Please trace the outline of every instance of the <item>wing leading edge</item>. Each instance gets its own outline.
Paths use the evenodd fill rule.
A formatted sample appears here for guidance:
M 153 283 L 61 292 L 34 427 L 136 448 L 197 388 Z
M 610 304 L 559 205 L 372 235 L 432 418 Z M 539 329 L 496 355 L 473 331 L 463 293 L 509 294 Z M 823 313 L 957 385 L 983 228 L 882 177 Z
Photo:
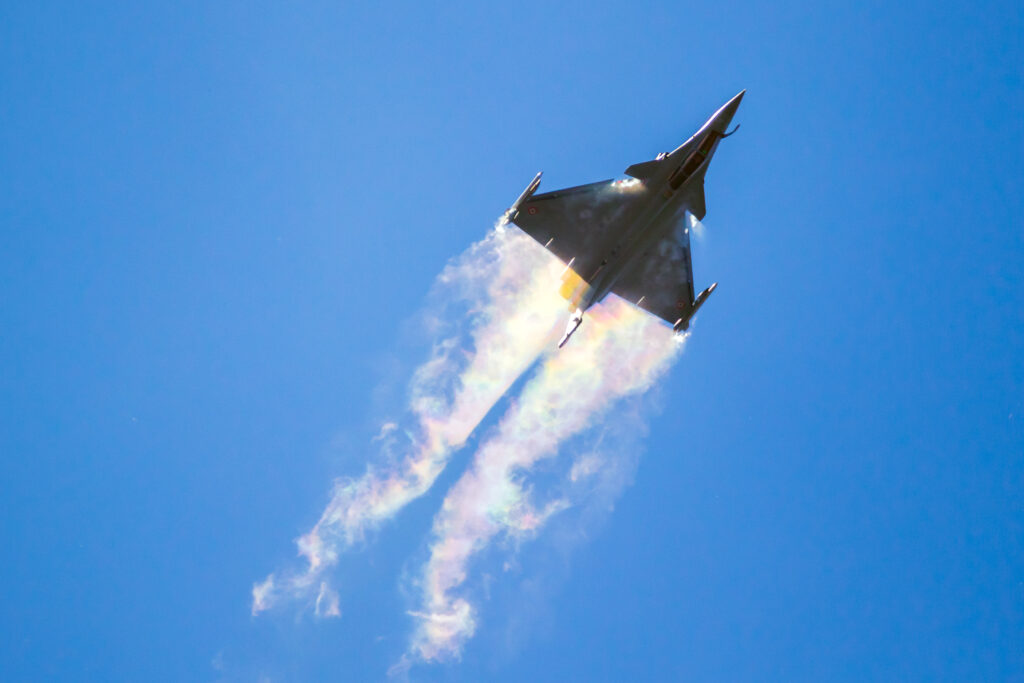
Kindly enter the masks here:
M 539 175 L 510 210 L 509 219 L 569 266 L 569 271 L 563 279 L 562 295 L 575 306 L 603 264 L 603 260 L 638 213 L 648 193 L 644 178 L 654 174 L 660 159 L 632 166 L 626 171 L 637 180 L 609 180 L 533 195 Z M 695 297 L 688 221 L 681 222 L 616 282 L 611 292 L 669 323 L 678 330 L 687 328 L 690 319 L 713 289 L 715 284 Z M 706 214 L 702 168 L 692 180 L 686 203 L 687 210 L 699 220 Z
M 664 238 L 629 271 L 625 272 L 611 290 L 614 294 L 674 325 L 681 320 L 688 320 L 695 310 L 695 303 L 689 233 L 687 223 L 683 221 L 671 233 Z
M 636 211 L 641 199 L 646 193 L 646 188 L 638 181 L 616 181 L 608 180 L 532 196 L 520 206 L 511 221 L 557 256 L 585 281 L 589 282 L 600 266 L 603 258 Z

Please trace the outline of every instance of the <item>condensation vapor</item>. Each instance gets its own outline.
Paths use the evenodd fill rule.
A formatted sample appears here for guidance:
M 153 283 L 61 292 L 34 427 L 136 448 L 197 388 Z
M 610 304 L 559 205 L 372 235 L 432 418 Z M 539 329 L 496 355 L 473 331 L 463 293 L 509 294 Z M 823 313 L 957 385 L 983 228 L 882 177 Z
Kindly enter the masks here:
M 414 660 L 440 660 L 459 656 L 463 644 L 475 632 L 477 609 L 463 588 L 471 561 L 497 537 L 528 538 L 537 533 L 550 517 L 570 504 L 560 496 L 543 502 L 534 500 L 525 477 L 537 462 L 555 456 L 567 440 L 593 424 L 622 398 L 645 391 L 664 373 L 681 349 L 684 341 L 661 322 L 612 296 L 604 304 L 590 309 L 585 326 L 562 351 L 548 355 L 490 437 L 478 449 L 469 468 L 448 493 L 433 525 L 430 555 L 418 578 L 422 606 L 412 613 L 417 622 L 408 653 L 394 670 L 404 669 Z M 569 475 L 573 482 L 598 464 L 590 458 L 578 458 Z
M 452 453 L 459 449 L 492 407 L 555 337 L 565 314 L 565 303 L 557 294 L 560 275 L 565 267 L 521 231 L 498 224 L 492 232 L 447 266 L 437 281 L 429 316 L 423 318 L 426 331 L 436 339 L 429 359 L 416 370 L 409 384 L 409 413 L 405 421 L 385 424 L 378 439 L 381 454 L 359 478 L 337 480 L 329 503 L 312 529 L 296 541 L 306 565 L 301 571 L 271 575 L 252 587 L 252 614 L 270 608 L 280 597 L 309 598 L 319 589 L 315 602 L 316 613 L 339 614 L 336 594 L 320 579 L 325 569 L 335 564 L 340 554 L 363 540 L 366 533 L 392 517 L 407 504 L 426 492 L 444 469 Z
M 691 213 L 687 212 L 686 217 L 690 231 L 698 241 L 704 241 L 706 237 L 706 229 L 702 222 Z

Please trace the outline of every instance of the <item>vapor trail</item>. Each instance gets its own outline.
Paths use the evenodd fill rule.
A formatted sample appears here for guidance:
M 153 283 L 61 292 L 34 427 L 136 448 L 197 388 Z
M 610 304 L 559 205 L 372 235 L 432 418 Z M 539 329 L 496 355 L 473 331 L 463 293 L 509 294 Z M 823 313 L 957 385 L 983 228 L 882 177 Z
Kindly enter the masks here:
M 253 615 L 269 607 L 281 596 L 308 597 L 319 588 L 315 602 L 317 614 L 339 615 L 337 595 L 319 578 L 324 570 L 337 562 L 340 553 L 363 540 L 365 535 L 428 490 L 445 467 L 451 454 L 460 448 L 486 414 L 546 346 L 551 346 L 566 306 L 556 293 L 563 266 L 524 233 L 498 225 L 490 234 L 448 265 L 438 278 L 432 298 L 436 312 L 424 320 L 435 340 L 430 358 L 416 370 L 409 384 L 409 413 L 404 424 L 386 423 L 379 436 L 381 455 L 359 478 L 336 480 L 332 496 L 315 527 L 297 540 L 299 552 L 309 563 L 302 571 L 270 576 L 253 586 Z
M 541 528 L 550 516 L 569 505 L 564 498 L 539 504 L 532 500 L 524 477 L 538 461 L 556 455 L 561 445 L 600 417 L 623 397 L 645 391 L 669 366 L 683 345 L 667 326 L 613 296 L 603 305 L 589 309 L 587 323 L 573 341 L 559 352 L 547 356 L 537 373 L 528 381 L 514 405 L 501 420 L 494 434 L 478 449 L 468 470 L 448 493 L 433 525 L 430 555 L 420 574 L 421 608 L 412 614 L 418 620 L 407 656 L 398 668 L 408 664 L 411 658 L 434 660 L 458 655 L 464 642 L 475 632 L 476 609 L 459 590 L 467 578 L 469 564 L 497 535 L 528 536 Z M 584 476 L 594 462 L 580 459 L 570 477 Z

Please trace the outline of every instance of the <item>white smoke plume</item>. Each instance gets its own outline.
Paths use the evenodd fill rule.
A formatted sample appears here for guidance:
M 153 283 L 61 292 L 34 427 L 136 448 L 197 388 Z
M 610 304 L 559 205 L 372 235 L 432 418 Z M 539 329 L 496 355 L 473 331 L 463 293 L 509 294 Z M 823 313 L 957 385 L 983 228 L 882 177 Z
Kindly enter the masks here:
M 682 348 L 682 340 L 661 322 L 612 296 L 605 304 L 592 308 L 583 327 L 565 348 L 546 357 L 535 375 L 528 380 L 517 400 L 474 456 L 471 465 L 447 495 L 433 525 L 430 555 L 418 579 L 422 605 L 412 613 L 417 623 L 408 652 L 394 670 L 403 670 L 414 660 L 441 660 L 457 656 L 476 628 L 477 610 L 463 590 L 471 561 L 498 537 L 528 538 L 537 533 L 550 517 L 569 505 L 563 497 L 540 503 L 533 500 L 526 478 L 534 464 L 557 455 L 561 446 L 571 437 L 591 426 L 622 398 L 645 391 L 662 375 Z M 597 456 L 581 454 L 567 475 L 572 482 L 594 475 L 594 469 L 603 466 Z
M 280 597 L 310 598 L 316 589 L 315 613 L 329 615 L 341 614 L 337 596 L 320 578 L 324 570 L 336 563 L 340 554 L 363 540 L 367 534 L 429 489 L 446 465 L 452 453 L 459 449 L 492 407 L 546 347 L 551 346 L 565 315 L 565 303 L 557 294 L 562 265 L 521 231 L 500 225 L 447 266 L 436 282 L 434 299 L 440 302 L 436 313 L 425 321 L 435 340 L 430 358 L 416 370 L 410 383 L 408 428 L 393 422 L 385 423 L 376 439 L 382 455 L 358 478 L 337 480 L 330 500 L 314 528 L 297 540 L 299 553 L 308 562 L 302 571 L 271 575 L 253 586 L 252 611 L 254 615 L 272 606 Z

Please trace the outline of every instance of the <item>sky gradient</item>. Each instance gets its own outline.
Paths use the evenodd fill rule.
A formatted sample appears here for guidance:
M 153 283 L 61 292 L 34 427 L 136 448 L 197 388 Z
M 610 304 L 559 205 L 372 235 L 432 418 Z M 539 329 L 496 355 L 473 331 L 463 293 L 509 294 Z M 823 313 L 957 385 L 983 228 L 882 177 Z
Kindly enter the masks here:
M 318 522 L 337 478 L 359 476 L 374 456 L 381 425 L 407 410 L 409 378 L 431 351 L 421 325 L 438 301 L 430 293 L 446 264 L 477 242 L 539 169 L 543 191 L 609 178 L 682 142 L 719 106 L 745 87 L 737 134 L 723 142 L 707 174 L 706 236 L 693 249 L 696 287 L 719 282 L 678 359 L 634 409 L 644 430 L 617 442 L 627 464 L 607 504 L 480 559 L 472 579 L 483 602 L 475 633 L 456 661 L 412 665 L 410 680 L 1022 680 L 1024 673 L 1024 11 L 1019 3 L 665 3 L 509 4 L 179 3 L 162 7 L 9 2 L 0 11 L 0 496 L 4 502 L 0 674 L 3 680 L 381 680 L 409 648 L 419 598 L 412 581 L 428 557 L 431 528 L 442 502 L 514 401 L 499 403 L 427 492 L 369 535 L 331 571 L 341 617 L 324 620 L 298 603 L 251 615 L 252 583 L 299 562 L 294 541 Z M 575 441 L 552 464 L 568 469 Z

